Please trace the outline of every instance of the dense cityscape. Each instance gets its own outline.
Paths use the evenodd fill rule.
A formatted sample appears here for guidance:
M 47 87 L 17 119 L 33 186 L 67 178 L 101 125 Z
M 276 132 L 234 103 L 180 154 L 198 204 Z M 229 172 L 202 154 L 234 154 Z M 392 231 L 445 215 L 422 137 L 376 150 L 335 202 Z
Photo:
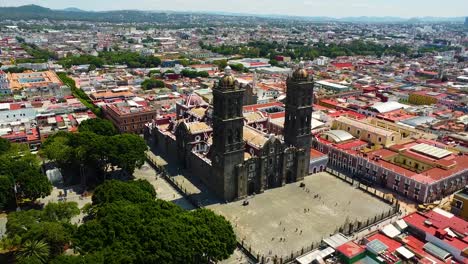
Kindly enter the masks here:
M 340 18 L 193 12 L 165 12 L 129 10 L 94 12 L 75 8 L 57 9 L 28 5 L 16 7 L 0 7 L 0 263 L 62 264 L 106 263 L 300 263 L 380 264 L 409 263 L 468 263 L 468 17 L 346 17 Z

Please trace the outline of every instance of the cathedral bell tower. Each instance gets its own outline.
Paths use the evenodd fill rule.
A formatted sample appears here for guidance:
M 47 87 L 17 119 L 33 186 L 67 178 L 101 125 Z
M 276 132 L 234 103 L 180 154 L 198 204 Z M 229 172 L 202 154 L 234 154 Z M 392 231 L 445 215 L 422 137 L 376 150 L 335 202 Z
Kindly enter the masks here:
M 244 192 L 244 166 L 243 168 L 244 154 L 243 127 L 244 126 L 243 107 L 243 101 L 244 91 L 240 86 L 236 84 L 235 79 L 231 74 L 231 69 L 228 65 L 225 70 L 225 76 L 220 79 L 218 84 L 213 88 L 213 143 L 211 147 L 212 153 L 211 159 L 212 161 L 212 173 L 215 192 L 226 201 L 231 201 L 242 197 Z
M 306 70 L 301 67 L 296 69 L 287 81 L 287 85 L 285 109 L 284 140 L 287 147 L 294 147 L 297 149 L 295 161 L 295 168 L 292 181 L 302 180 L 306 174 L 307 176 L 310 160 L 310 153 L 312 137 L 311 132 L 312 102 L 313 104 L 313 81 Z

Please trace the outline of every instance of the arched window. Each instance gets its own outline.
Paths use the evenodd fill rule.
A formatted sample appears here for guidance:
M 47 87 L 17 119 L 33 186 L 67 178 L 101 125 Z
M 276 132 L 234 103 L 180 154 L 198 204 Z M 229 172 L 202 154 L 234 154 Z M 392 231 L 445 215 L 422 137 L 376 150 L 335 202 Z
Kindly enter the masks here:
M 232 144 L 233 142 L 233 136 L 232 131 L 230 128 L 228 131 L 228 144 Z

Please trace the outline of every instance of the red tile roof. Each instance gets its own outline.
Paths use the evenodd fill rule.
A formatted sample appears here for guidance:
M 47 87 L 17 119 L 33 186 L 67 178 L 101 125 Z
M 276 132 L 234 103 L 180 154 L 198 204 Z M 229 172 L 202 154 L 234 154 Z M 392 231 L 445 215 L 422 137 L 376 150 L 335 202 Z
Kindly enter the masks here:
M 365 252 L 365 248 L 364 248 L 352 241 L 350 241 L 336 248 L 336 250 L 345 256 L 350 259 L 364 252 Z
M 335 147 L 337 147 L 339 149 L 345 150 L 349 150 L 353 149 L 360 148 L 367 145 L 367 142 L 360 140 L 354 140 L 352 141 L 340 144 L 336 144 Z
M 352 68 L 353 66 L 354 65 L 350 62 L 333 62 L 330 64 L 337 68 Z
M 468 233 L 468 222 L 455 216 L 449 218 L 438 213 L 434 211 L 430 211 L 424 215 L 424 214 L 417 212 L 409 215 L 403 218 L 406 223 L 421 231 L 431 235 L 435 236 L 437 231 L 447 228 L 454 230 L 459 233 L 464 234 Z M 451 238 L 447 237 L 442 238 L 438 238 L 445 243 L 449 245 L 462 251 L 468 248 L 468 243 L 458 238 Z M 429 225 L 424 221 L 429 220 L 431 224 Z

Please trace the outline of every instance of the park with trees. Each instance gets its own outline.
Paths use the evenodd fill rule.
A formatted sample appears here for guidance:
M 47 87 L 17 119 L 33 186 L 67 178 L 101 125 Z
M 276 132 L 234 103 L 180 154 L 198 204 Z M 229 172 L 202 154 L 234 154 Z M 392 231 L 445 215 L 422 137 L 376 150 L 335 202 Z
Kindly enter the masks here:
M 245 57 L 265 57 L 274 60 L 277 55 L 289 56 L 293 59 L 308 59 L 312 60 L 320 56 L 324 56 L 334 58 L 341 56 L 366 55 L 373 55 L 379 57 L 383 55 L 391 55 L 400 56 L 401 54 L 408 55 L 412 52 L 411 47 L 404 45 L 382 45 L 377 43 L 358 40 L 347 43 L 325 43 L 321 42 L 311 45 L 306 45 L 306 43 L 296 43 L 292 42 L 284 43 L 280 43 L 276 41 L 269 42 L 263 41 L 255 41 L 240 45 L 224 45 L 216 46 L 200 43 L 201 47 L 216 53 L 227 55 L 241 55 Z
M 74 65 L 86 65 L 88 64 L 93 66 L 93 68 L 99 68 L 105 65 L 126 65 L 130 68 L 151 68 L 160 66 L 161 61 L 158 57 L 141 55 L 140 53 L 128 51 L 106 51 L 98 53 L 98 56 L 86 55 L 64 57 L 57 62 L 66 68 L 69 68 Z
M 232 226 L 225 218 L 205 209 L 186 211 L 172 203 L 157 199 L 155 190 L 148 181 L 142 180 L 125 182 L 117 180 L 107 180 L 95 189 L 91 204 L 81 209 L 85 216 L 81 225 L 71 222 L 80 212 L 75 202 L 50 203 L 41 210 L 32 210 L 9 213 L 6 236 L 0 243 L 0 247 L 7 259 L 22 263 L 42 264 L 47 263 L 59 264 L 103 263 L 210 263 L 227 259 L 233 252 L 236 246 L 236 239 Z M 72 249 L 73 253 L 63 254 L 68 249 Z
M 106 176 L 111 172 L 117 169 L 123 174 L 128 175 L 132 175 L 135 169 L 142 166 L 145 160 L 145 152 L 147 148 L 146 144 L 142 138 L 134 134 L 117 134 L 117 131 L 109 121 L 101 119 L 84 122 L 79 128 L 80 133 L 59 132 L 49 137 L 42 146 L 40 153 L 43 157 L 55 163 L 60 169 L 64 177 L 65 182 L 70 183 L 74 183 L 83 182 L 82 176 L 86 182 L 95 183 L 101 182 L 108 177 Z
M 31 154 L 27 145 L 12 143 L 5 139 L 0 138 L 0 209 L 9 209 L 20 206 L 21 204 L 34 202 L 37 198 L 42 198 L 50 194 L 52 187 L 46 176 L 41 173 L 40 162 L 36 155 Z

